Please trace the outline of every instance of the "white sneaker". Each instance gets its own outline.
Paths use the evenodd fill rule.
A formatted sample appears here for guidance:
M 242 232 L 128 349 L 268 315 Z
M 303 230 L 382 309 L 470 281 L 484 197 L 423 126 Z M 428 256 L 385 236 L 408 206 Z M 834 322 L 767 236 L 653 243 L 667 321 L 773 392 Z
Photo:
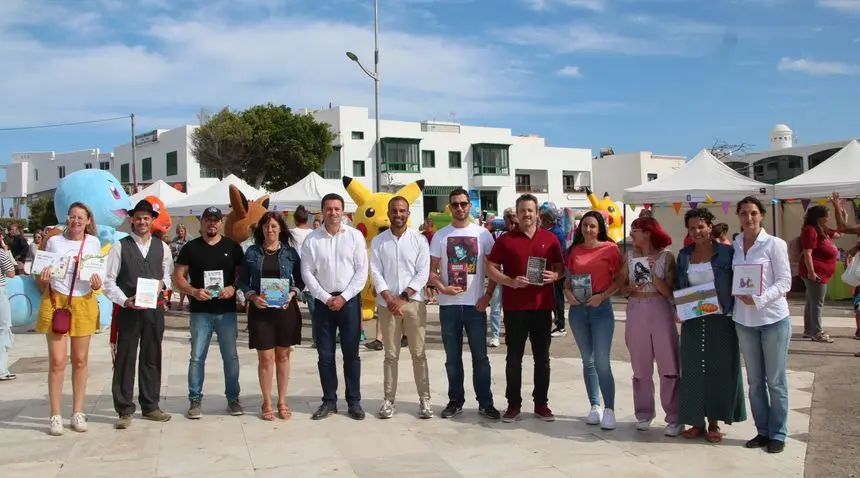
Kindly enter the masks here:
M 59 415 L 54 415 L 50 417 L 50 423 L 49 434 L 53 436 L 58 436 L 62 435 L 64 430 L 63 428 L 62 417 Z
M 494 348 L 499 347 L 500 343 L 500 339 L 498 337 L 494 337 L 488 342 L 488 346 L 492 348 Z
M 73 430 L 77 432 L 82 433 L 87 431 L 87 423 L 85 418 L 82 413 L 74 413 L 70 420 L 70 425 Z
M 636 429 L 640 431 L 646 431 L 650 429 L 652 421 L 652 419 L 640 419 L 642 420 L 638 420 L 636 425 Z
M 386 419 L 390 418 L 394 415 L 395 411 L 394 403 L 389 400 L 385 400 L 381 406 L 378 412 L 377 416 L 381 419 Z
M 681 432 L 683 428 L 682 424 L 675 423 L 671 423 L 666 425 L 664 435 L 668 437 L 677 437 Z
M 608 408 L 604 410 L 602 418 L 600 425 L 601 429 L 606 430 L 614 430 L 616 427 L 616 420 L 614 410 Z
M 585 421 L 589 425 L 596 425 L 600 424 L 601 420 L 601 409 L 599 405 L 593 405 Z
M 555 338 L 566 337 L 567 333 L 565 329 L 555 329 L 555 330 L 551 332 L 551 337 Z

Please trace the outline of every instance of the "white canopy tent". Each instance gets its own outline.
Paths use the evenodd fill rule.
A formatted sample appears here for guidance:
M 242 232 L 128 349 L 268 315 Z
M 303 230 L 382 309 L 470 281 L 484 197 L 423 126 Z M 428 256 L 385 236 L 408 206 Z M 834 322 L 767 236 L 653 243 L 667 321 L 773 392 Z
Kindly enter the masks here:
M 708 196 L 717 201 L 737 201 L 749 196 L 771 199 L 774 186 L 756 181 L 735 171 L 716 158 L 708 150 L 704 149 L 678 170 L 650 182 L 626 189 L 623 195 L 623 203 L 639 205 L 646 203 L 701 202 Z
M 837 192 L 842 196 L 849 198 L 854 197 L 860 197 L 860 143 L 855 140 L 850 142 L 838 152 L 812 169 L 798 176 L 778 184 L 776 188 L 776 198 L 781 199 L 808 199 L 822 197 L 829 197 L 833 192 Z
M 354 212 L 358 207 L 346 191 L 341 180 L 326 180 L 314 172 L 310 172 L 306 177 L 284 189 L 270 195 L 270 207 L 276 210 L 293 210 L 303 204 L 308 210 L 318 210 L 323 196 L 330 193 L 335 193 L 344 198 L 344 210 L 348 212 Z
M 187 194 L 184 193 L 171 186 L 162 180 L 159 180 L 130 197 L 132 205 L 149 196 L 154 196 L 159 197 L 166 206 L 170 206 L 174 203 L 187 197 Z
M 170 216 L 197 216 L 202 213 L 204 209 L 210 206 L 215 206 L 220 208 L 226 215 L 230 207 L 229 190 L 229 185 L 235 185 L 245 196 L 250 201 L 258 198 L 265 194 L 264 192 L 256 189 L 246 183 L 235 175 L 229 175 L 217 184 L 205 190 L 167 205 Z

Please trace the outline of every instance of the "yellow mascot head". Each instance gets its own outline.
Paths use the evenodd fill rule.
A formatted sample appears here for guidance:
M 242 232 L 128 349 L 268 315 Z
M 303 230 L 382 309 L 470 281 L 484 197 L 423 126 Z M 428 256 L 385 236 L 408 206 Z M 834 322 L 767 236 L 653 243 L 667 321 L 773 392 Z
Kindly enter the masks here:
M 605 217 L 608 230 L 608 236 L 615 242 L 623 241 L 623 219 L 621 207 L 616 203 L 612 201 L 608 192 L 606 192 L 601 200 L 598 200 L 596 196 L 590 189 L 586 188 L 587 196 L 592 208 L 602 213 Z
M 344 187 L 349 195 L 357 205 L 357 209 L 353 216 L 353 224 L 365 237 L 368 249 L 373 238 L 390 227 L 390 221 L 387 215 L 389 202 L 393 197 L 398 196 L 404 197 L 411 206 L 422 193 L 425 184 L 424 180 L 418 180 L 406 185 L 393 194 L 385 192 L 373 193 L 359 181 L 349 177 L 342 177 Z M 374 317 L 375 309 L 375 293 L 372 289 L 372 282 L 368 279 L 365 286 L 361 293 L 361 306 L 362 320 L 370 320 Z M 407 224 L 412 224 L 410 219 Z

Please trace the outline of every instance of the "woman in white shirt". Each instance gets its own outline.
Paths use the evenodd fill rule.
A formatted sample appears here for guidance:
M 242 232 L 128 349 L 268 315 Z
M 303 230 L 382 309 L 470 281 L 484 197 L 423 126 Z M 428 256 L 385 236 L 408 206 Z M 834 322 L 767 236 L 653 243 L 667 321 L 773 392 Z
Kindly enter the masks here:
M 770 454 L 783 452 L 787 433 L 788 397 L 786 369 L 789 343 L 792 331 L 786 294 L 791 288 L 791 273 L 787 245 L 784 240 L 770 235 L 761 227 L 766 211 L 762 203 L 754 197 L 746 197 L 736 205 L 742 232 L 733 242 L 735 271 L 733 281 L 742 279 L 736 265 L 761 265 L 761 293 L 757 295 L 740 295 L 736 297 L 733 313 L 733 318 L 747 372 L 751 410 L 757 430 L 757 435 L 746 443 L 747 448 L 765 447 Z
M 50 424 L 50 434 L 55 436 L 63 434 L 63 426 L 60 412 L 64 374 L 67 362 L 67 349 L 66 336 L 70 336 L 71 348 L 73 400 L 73 412 L 70 422 L 71 428 L 78 432 L 86 432 L 87 426 L 83 413 L 88 373 L 88 354 L 91 337 L 99 327 L 99 310 L 95 291 L 101 290 L 102 278 L 95 273 L 88 277 L 77 277 L 76 257 L 90 255 L 100 255 L 101 249 L 92 213 L 88 206 L 78 202 L 70 206 L 65 230 L 62 234 L 49 237 L 44 250 L 68 259 L 65 273 L 57 277 L 52 274 L 53 267 L 44 269 L 38 278 L 37 283 L 43 292 L 36 325 L 36 330 L 47 335 L 50 366 L 48 380 L 51 413 Z M 70 327 L 66 333 L 60 333 L 54 326 L 54 312 L 58 309 L 68 309 L 71 313 Z

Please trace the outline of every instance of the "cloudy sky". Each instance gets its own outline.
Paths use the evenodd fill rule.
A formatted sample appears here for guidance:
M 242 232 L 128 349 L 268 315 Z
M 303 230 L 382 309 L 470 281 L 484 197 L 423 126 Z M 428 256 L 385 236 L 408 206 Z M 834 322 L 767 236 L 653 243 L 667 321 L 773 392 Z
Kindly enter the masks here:
M 692 155 L 718 138 L 766 147 L 768 131 L 776 123 L 789 123 L 804 144 L 860 136 L 860 0 L 380 0 L 380 27 L 383 118 L 456 120 L 468 124 L 510 127 L 517 133 L 541 133 L 552 145 Z M 12 131 L 8 128 L 115 117 L 135 112 L 139 131 L 193 123 L 200 108 L 243 107 L 269 101 L 299 108 L 347 105 L 372 106 L 372 83 L 343 54 L 350 49 L 366 60 L 372 60 L 372 0 L 1 0 L 0 13 L 0 162 L 8 162 L 12 151 L 71 150 L 98 147 L 109 151 L 129 138 L 127 121 L 66 128 Z

